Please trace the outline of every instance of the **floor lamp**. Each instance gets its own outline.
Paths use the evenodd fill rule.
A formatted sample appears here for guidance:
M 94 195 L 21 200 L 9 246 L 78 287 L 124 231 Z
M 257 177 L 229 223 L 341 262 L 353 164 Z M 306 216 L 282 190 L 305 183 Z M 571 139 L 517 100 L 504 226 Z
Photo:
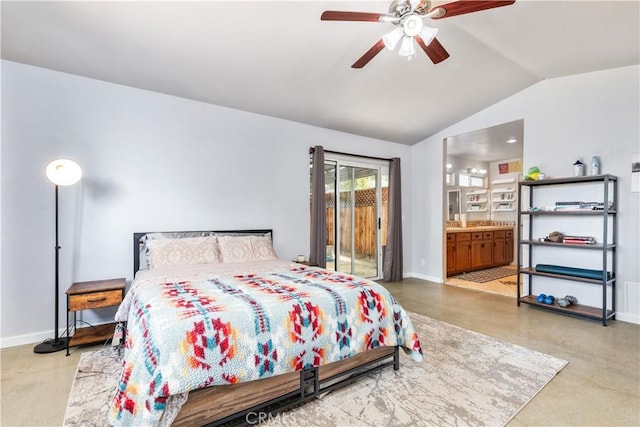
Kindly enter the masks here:
M 46 176 L 51 182 L 55 184 L 55 326 L 53 339 L 48 339 L 34 347 L 34 353 L 50 353 L 59 351 L 66 348 L 69 337 L 59 337 L 59 253 L 60 249 L 58 235 L 58 187 L 72 185 L 79 181 L 82 175 L 82 171 L 79 165 L 72 160 L 64 159 L 60 159 L 50 162 L 46 168 Z

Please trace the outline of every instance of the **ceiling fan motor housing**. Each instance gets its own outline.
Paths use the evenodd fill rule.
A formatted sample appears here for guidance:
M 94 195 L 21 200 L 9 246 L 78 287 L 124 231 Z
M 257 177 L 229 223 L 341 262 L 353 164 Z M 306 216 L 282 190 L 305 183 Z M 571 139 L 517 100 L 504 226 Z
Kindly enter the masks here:
M 389 9 L 389 13 L 398 16 L 396 17 L 401 17 L 406 14 L 411 12 L 412 10 L 411 2 L 408 0 L 394 0 L 390 5 Z
M 411 14 L 403 19 L 402 24 L 405 36 L 413 37 L 419 34 L 423 27 L 423 23 L 421 18 L 415 14 Z

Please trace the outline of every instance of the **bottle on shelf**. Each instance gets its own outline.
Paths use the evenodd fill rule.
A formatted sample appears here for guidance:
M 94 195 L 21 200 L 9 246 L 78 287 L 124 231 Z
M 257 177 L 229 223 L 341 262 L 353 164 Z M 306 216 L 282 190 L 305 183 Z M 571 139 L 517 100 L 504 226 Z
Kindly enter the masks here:
M 574 176 L 578 177 L 583 176 L 585 175 L 584 164 L 579 160 L 577 160 L 573 165 L 573 172 Z
M 591 165 L 591 175 L 600 175 L 600 162 L 598 156 L 592 156 Z

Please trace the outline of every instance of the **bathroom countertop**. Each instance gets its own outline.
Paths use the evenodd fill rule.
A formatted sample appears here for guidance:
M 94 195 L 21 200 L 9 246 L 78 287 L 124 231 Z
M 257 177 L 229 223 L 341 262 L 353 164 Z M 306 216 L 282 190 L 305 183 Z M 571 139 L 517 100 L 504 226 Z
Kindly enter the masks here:
M 461 232 L 489 231 L 511 230 L 515 230 L 513 226 L 471 226 L 469 227 L 447 227 L 446 232 L 456 233 Z

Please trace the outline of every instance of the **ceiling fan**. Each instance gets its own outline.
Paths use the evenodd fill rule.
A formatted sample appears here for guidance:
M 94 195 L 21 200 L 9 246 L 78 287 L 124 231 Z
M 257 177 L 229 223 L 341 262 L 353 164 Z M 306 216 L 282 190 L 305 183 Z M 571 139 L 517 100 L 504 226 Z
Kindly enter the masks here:
M 386 34 L 352 65 L 352 68 L 362 68 L 385 47 L 393 51 L 397 44 L 401 41 L 398 54 L 411 60 L 415 55 L 415 43 L 417 43 L 431 60 L 435 64 L 443 61 L 449 57 L 448 53 L 435 37 L 439 29 L 426 26 L 423 21 L 427 19 L 440 19 L 514 4 L 515 0 L 508 1 L 490 0 L 485 1 L 481 0 L 457 1 L 431 7 L 431 0 L 395 0 L 391 3 L 388 14 L 361 12 L 337 11 L 326 11 L 322 13 L 321 20 L 332 21 L 360 21 L 392 23 L 395 27 L 392 31 Z

